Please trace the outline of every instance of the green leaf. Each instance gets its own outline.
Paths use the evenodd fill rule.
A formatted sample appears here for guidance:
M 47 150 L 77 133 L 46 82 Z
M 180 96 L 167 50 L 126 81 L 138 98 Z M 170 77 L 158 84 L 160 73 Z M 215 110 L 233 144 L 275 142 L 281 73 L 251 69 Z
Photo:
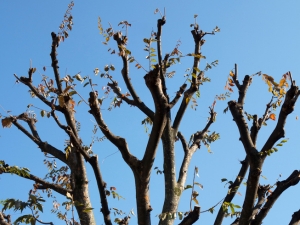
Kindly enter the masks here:
M 43 208 L 41 204 L 37 203 L 39 204 L 36 204 L 36 205 L 39 210 L 39 211 L 43 212 Z
M 265 179 L 266 181 L 267 179 L 268 178 L 262 175 L 260 176 Z
M 234 208 L 232 204 L 232 203 L 228 206 L 230 206 L 231 213 L 234 214 L 235 212 Z
M 222 182 L 224 182 L 228 180 L 226 178 L 222 178 L 221 181 Z
M 213 214 L 214 210 L 214 208 L 210 208 L 209 211 L 210 212 Z
M 234 205 L 235 208 L 240 208 L 242 207 L 238 205 Z
M 275 146 L 282 146 L 284 145 L 280 143 Z
M 84 87 L 88 85 L 89 83 L 90 82 L 86 82 L 83 86 Z
M 73 90 L 74 91 L 69 92 L 69 96 L 71 96 L 75 94 L 77 94 L 77 92 Z
M 184 189 L 185 190 L 193 187 L 191 186 L 193 185 L 186 185 Z
M 46 110 L 41 110 L 40 114 L 41 114 L 42 117 L 44 117 L 46 112 L 44 111 Z
M 200 73 L 201 72 L 199 68 L 195 67 L 194 66 L 194 70 L 195 70 Z
M 177 212 L 179 219 L 180 220 L 182 220 L 183 216 L 183 212 Z

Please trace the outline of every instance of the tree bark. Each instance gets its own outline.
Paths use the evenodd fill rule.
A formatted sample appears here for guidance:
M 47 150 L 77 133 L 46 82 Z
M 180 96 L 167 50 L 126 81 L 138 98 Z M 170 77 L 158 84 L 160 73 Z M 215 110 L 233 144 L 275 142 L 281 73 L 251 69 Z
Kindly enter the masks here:
M 292 218 L 289 224 L 290 225 L 299 225 L 300 223 L 300 210 L 299 210 L 295 212 L 294 213 L 292 216 Z
M 69 155 L 70 159 L 69 160 L 73 162 L 71 164 L 70 162 L 71 176 L 71 184 L 73 192 L 73 199 L 80 221 L 79 221 L 81 225 L 94 225 L 96 224 L 93 212 L 92 210 L 87 211 L 83 211 L 87 208 L 92 208 L 92 207 L 89 195 L 88 186 L 88 180 L 84 163 L 83 158 L 79 153 L 75 151 L 77 150 L 73 148 L 72 151 L 74 153 Z

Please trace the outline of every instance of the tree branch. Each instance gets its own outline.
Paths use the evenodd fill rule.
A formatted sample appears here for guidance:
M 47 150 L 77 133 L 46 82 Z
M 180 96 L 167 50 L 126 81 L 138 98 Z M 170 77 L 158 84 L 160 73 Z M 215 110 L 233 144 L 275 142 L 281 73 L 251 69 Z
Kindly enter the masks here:
M 180 225 L 191 225 L 197 221 L 199 219 L 200 215 L 200 207 L 198 206 L 194 206 L 194 207 L 193 211 L 188 214 L 188 216 L 183 219 L 179 224 Z
M 60 95 L 63 92 L 62 87 L 60 80 L 59 70 L 58 61 L 56 55 L 57 57 L 57 51 L 56 51 L 60 41 L 58 36 L 53 32 L 51 33 L 52 41 L 50 57 L 51 56 L 53 70 L 55 77 L 55 78 L 59 93 Z
M 189 150 L 188 146 L 188 142 L 187 144 L 186 140 L 180 131 L 178 131 L 177 135 L 182 144 L 182 145 L 184 152 L 188 151 Z
M 300 179 L 300 171 L 296 170 L 291 173 L 291 174 L 286 180 L 277 182 L 277 186 L 271 195 L 268 196 L 267 201 L 261 209 L 259 213 L 252 222 L 251 225 L 261 225 L 263 220 L 266 216 L 276 201 L 285 190 L 292 186 L 297 185 Z
M 247 123 L 243 115 L 243 106 L 239 104 L 234 101 L 230 101 L 228 102 L 229 108 L 239 130 L 240 136 L 241 134 L 240 140 L 241 140 L 247 155 L 252 156 L 250 155 L 254 156 L 257 155 L 258 152 L 255 147 L 251 139 Z
M 12 123 L 28 137 L 35 143 L 36 143 L 43 153 L 44 152 L 48 153 L 50 154 L 62 161 L 62 162 L 67 163 L 66 160 L 65 154 L 60 150 L 51 145 L 46 142 L 43 142 L 36 137 L 31 134 L 21 125 L 17 122 L 17 118 L 15 117 L 12 118 Z
M 137 106 L 136 101 L 133 100 L 128 98 L 123 94 L 121 93 L 119 88 L 117 88 L 117 82 L 114 81 L 113 83 L 108 83 L 107 85 L 112 89 L 115 94 L 117 94 L 117 96 L 123 100 L 128 104 L 130 105 Z
M 210 108 L 210 118 L 208 122 L 202 131 L 199 131 L 194 134 L 193 142 L 191 146 L 192 147 L 188 147 L 184 138 L 180 132 L 177 134 L 182 143 L 184 151 L 184 158 L 182 162 L 177 183 L 182 187 L 184 186 L 186 180 L 188 169 L 192 156 L 197 149 L 200 148 L 200 144 L 212 123 L 214 123 L 216 115 L 216 112 L 214 112 L 213 108 Z
M 107 199 L 106 196 L 105 187 L 106 189 L 106 184 L 103 179 L 100 171 L 100 167 L 98 161 L 98 156 L 96 155 L 90 158 L 89 162 L 92 167 L 96 178 L 98 189 L 100 196 L 102 208 L 100 211 L 102 212 L 104 219 L 105 224 L 108 225 L 112 225 L 111 219 L 110 216 L 110 212 Z
M 168 100 L 169 103 L 169 98 L 167 94 L 167 89 L 165 81 L 165 77 L 164 74 L 165 74 L 163 70 L 165 70 L 164 65 L 162 61 L 162 55 L 161 42 L 162 26 L 166 23 L 166 19 L 164 15 L 162 18 L 163 19 L 158 19 L 157 24 L 157 34 L 156 36 L 157 44 L 158 62 L 160 77 L 162 85 L 162 89 L 165 96 Z
M 39 185 L 37 188 L 38 189 L 46 189 L 48 188 L 53 190 L 62 195 L 66 196 L 66 194 L 67 192 L 72 193 L 72 190 L 70 189 L 66 189 L 62 187 L 58 184 L 50 183 L 46 181 L 45 180 L 31 174 L 28 175 L 30 176 L 26 176 L 15 174 L 16 175 L 23 178 L 34 181 Z M 3 171 L 5 173 L 9 173 L 11 172 L 7 172 Z
M 155 108 L 155 112 L 153 122 L 153 126 L 150 135 L 142 161 L 144 165 L 145 173 L 149 175 L 153 164 L 157 148 L 161 137 L 166 125 L 167 121 L 167 114 L 170 110 L 167 97 L 164 95 L 162 85 L 158 68 L 155 68 L 147 74 L 144 77 L 146 84 L 150 91 L 154 102 Z
M 89 101 L 90 108 L 89 113 L 91 113 L 94 117 L 99 127 L 103 133 L 107 138 L 110 141 L 119 149 L 125 162 L 132 168 L 133 168 L 137 165 L 137 161 L 139 161 L 133 156 L 132 156 L 129 150 L 127 143 L 125 139 L 119 136 L 115 136 L 109 129 L 107 125 L 105 123 L 102 117 L 102 115 L 99 107 L 99 103 L 97 98 L 97 94 L 94 92 L 90 92 L 90 96 Z
M 2 212 L 0 210 L 0 225 L 13 225 L 11 223 L 11 219 L 10 215 L 7 215 L 7 216 Z
M 289 224 L 290 225 L 299 225 L 300 223 L 300 210 L 299 210 L 295 212 L 294 213 L 292 216 L 292 218 Z
M 121 71 L 123 78 L 125 82 L 126 86 L 133 98 L 136 103 L 135 104 L 138 108 L 148 116 L 153 122 L 154 114 L 152 110 L 151 110 L 142 102 L 137 94 L 134 89 L 132 84 L 130 80 L 129 73 L 129 67 L 127 53 L 125 53 L 126 47 L 126 42 L 123 38 L 122 40 L 122 33 L 120 32 L 118 32 L 113 35 L 115 41 L 117 42 L 120 53 L 123 63 L 123 67 Z
M 188 90 L 184 91 L 184 96 L 182 100 L 181 104 L 176 114 L 173 124 L 173 128 L 175 133 L 177 133 L 181 121 L 189 102 L 194 93 L 199 89 L 199 86 L 198 77 L 193 76 L 191 85 Z M 199 31 L 195 29 L 191 31 L 191 32 L 193 36 L 195 44 L 194 54 L 195 54 L 194 58 L 193 67 L 193 71 L 192 73 L 196 75 L 197 73 L 196 67 L 197 68 L 198 68 L 200 61 L 200 57 L 199 57 L 201 53 L 200 51 L 201 47 L 201 41 L 204 34 L 201 30 Z
M 298 90 L 298 86 L 295 86 L 295 82 L 293 81 L 291 86 L 289 90 L 287 92 L 285 96 L 285 99 L 280 111 L 278 119 L 277 124 L 270 136 L 263 147 L 261 151 L 263 153 L 268 150 L 272 148 L 273 146 L 279 139 L 284 137 L 285 135 L 284 127 L 286 122 L 287 116 L 294 111 L 294 107 L 300 93 Z
M 53 108 L 58 111 L 62 111 L 62 109 L 59 105 L 55 105 L 49 101 L 42 95 L 39 93 L 35 86 L 33 86 L 31 79 L 25 77 L 21 77 L 19 78 L 15 73 L 14 75 L 17 79 L 19 81 L 29 87 L 30 89 L 35 95 L 36 96 L 43 102 L 48 106 L 51 108 Z
M 187 86 L 187 84 L 183 84 L 180 88 L 179 91 L 177 91 L 176 95 L 172 101 L 170 103 L 170 108 L 172 108 L 178 101 L 184 92 Z
M 235 196 L 237 192 L 240 185 L 245 177 L 247 171 L 249 167 L 248 157 L 246 156 L 244 160 L 242 161 L 241 162 L 241 166 L 242 165 L 238 174 L 232 185 L 229 186 L 229 190 L 230 189 L 227 193 L 225 198 L 224 199 L 222 204 L 225 202 L 231 202 L 232 200 Z M 222 205 L 221 205 L 214 223 L 214 225 L 221 225 L 225 214 L 225 211 L 223 210 Z

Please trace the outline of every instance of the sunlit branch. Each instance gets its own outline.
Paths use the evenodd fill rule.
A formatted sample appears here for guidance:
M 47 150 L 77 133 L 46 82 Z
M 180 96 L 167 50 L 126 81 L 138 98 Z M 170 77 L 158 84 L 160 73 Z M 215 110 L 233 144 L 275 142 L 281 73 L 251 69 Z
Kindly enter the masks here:
M 34 214 L 33 210 L 30 208 L 32 213 L 33 218 L 38 222 L 42 224 L 46 224 L 55 225 L 51 222 L 44 222 L 38 219 Z
M 231 190 L 227 192 L 226 196 L 224 199 L 223 203 L 226 202 L 231 202 L 235 196 L 241 184 L 245 177 L 247 170 L 248 172 L 249 164 L 248 158 L 247 155 L 243 161 L 241 161 L 241 167 L 239 172 L 233 183 L 234 184 L 231 184 L 229 188 L 231 189 Z M 225 212 L 221 206 L 220 208 L 217 215 L 217 216 L 215 220 L 214 225 L 221 225 L 224 217 L 225 216 Z
M 136 106 L 150 118 L 153 120 L 154 114 L 152 110 L 151 110 L 142 102 L 137 94 L 134 89 L 132 84 L 130 80 L 129 73 L 129 66 L 127 54 L 125 52 L 126 46 L 123 40 L 122 39 L 122 35 L 120 32 L 116 32 L 113 36 L 117 43 L 119 48 L 120 52 L 124 52 L 123 53 L 121 56 L 123 63 L 123 67 L 121 72 L 125 83 L 127 88 L 132 96 L 135 102 L 136 102 Z
M 57 55 L 57 51 L 56 51 L 60 41 L 58 36 L 53 32 L 51 34 L 52 39 L 51 52 L 50 54 L 52 63 L 51 66 L 53 67 L 53 71 L 55 76 L 55 78 L 59 93 L 61 94 L 63 92 L 62 87 L 60 80 L 59 69 Z
M 179 224 L 180 225 L 190 225 L 194 223 L 199 219 L 200 215 L 200 209 L 202 209 L 198 206 L 194 206 L 193 212 L 192 210 Z
M 193 142 L 191 146 L 189 147 L 188 148 L 187 143 L 185 140 L 183 136 L 179 131 L 178 134 L 177 134 L 182 143 L 182 144 L 184 151 L 184 156 L 179 173 L 179 175 L 177 183 L 181 186 L 183 187 L 185 183 L 187 175 L 188 169 L 192 156 L 197 149 L 200 148 L 200 144 L 203 139 L 209 128 L 215 120 L 216 114 L 213 109 L 214 108 L 210 108 L 210 117 L 208 122 L 202 131 L 200 131 L 196 132 L 193 136 Z
M 137 162 L 137 159 L 131 155 L 126 141 L 123 137 L 116 136 L 110 131 L 108 127 L 105 123 L 102 117 L 102 115 L 99 107 L 99 103 L 97 98 L 97 94 L 94 92 L 90 92 L 90 96 L 89 101 L 90 108 L 89 113 L 91 113 L 94 117 L 98 125 L 102 132 L 107 138 L 109 140 L 119 149 L 121 153 L 123 158 L 127 164 L 131 166 L 135 166 Z
M 53 104 L 49 101 L 42 95 L 40 94 L 36 88 L 37 87 L 34 87 L 29 79 L 29 78 L 24 77 L 20 77 L 20 79 L 15 73 L 14 75 L 17 79 L 18 80 L 22 83 L 29 87 L 30 89 L 34 94 L 36 96 L 43 102 L 48 106 L 51 108 L 55 107 L 55 110 L 60 111 L 62 111 L 62 108 L 59 106 Z
M 66 160 L 65 155 L 62 151 L 57 149 L 51 145 L 46 142 L 43 142 L 35 137 L 26 130 L 23 126 L 18 123 L 16 119 L 14 119 L 13 118 L 12 123 L 28 137 L 34 142 L 38 145 L 42 152 L 45 152 L 50 154 L 62 161 L 66 163 Z
M 298 86 L 295 86 L 294 82 L 293 82 L 290 88 L 287 92 L 285 96 L 285 99 L 281 108 L 278 119 L 277 124 L 272 133 L 266 142 L 261 151 L 262 152 L 264 152 L 272 148 L 275 143 L 281 138 L 285 136 L 284 125 L 285 127 L 286 120 L 288 115 L 294 111 L 294 107 L 300 93 L 298 90 Z
M 115 94 L 117 94 L 117 96 L 126 102 L 126 103 L 130 105 L 137 106 L 136 103 L 137 105 L 136 101 L 135 101 L 131 99 L 130 99 L 123 94 L 121 93 L 119 88 L 117 88 L 117 84 L 114 82 L 112 83 L 108 83 L 107 85 L 112 89 Z
M 30 174 L 28 175 L 30 176 L 17 175 L 16 173 L 17 176 L 30 180 L 35 181 L 37 185 L 37 189 L 48 189 L 48 188 L 53 190 L 60 194 L 64 195 L 65 196 L 67 192 L 72 193 L 72 191 L 71 189 L 67 189 L 62 187 L 58 184 L 50 183 L 34 175 Z M 3 172 L 6 173 L 11 173 L 9 172 Z
M 188 142 L 187 144 L 186 140 L 180 131 L 178 131 L 177 135 L 182 144 L 182 145 L 184 152 L 188 151 Z
M 171 101 L 169 105 L 170 105 L 170 108 L 172 108 L 178 101 L 184 92 L 187 86 L 187 84 L 183 84 L 180 88 L 179 91 L 176 92 L 176 95 L 172 101 Z
M 25 121 L 28 125 L 34 137 L 40 142 L 41 142 L 41 140 L 37 131 L 35 124 L 38 121 L 34 118 L 30 118 L 24 113 L 20 115 L 19 114 L 18 119 Z
M 166 19 L 164 15 L 162 18 L 163 19 L 158 19 L 157 24 L 157 33 L 156 37 L 157 43 L 158 63 L 159 69 L 160 77 L 162 84 L 162 88 L 164 95 L 168 98 L 168 102 L 169 100 L 167 93 L 167 90 L 165 81 L 164 70 L 167 68 L 163 68 L 164 66 L 162 60 L 162 55 L 161 42 L 162 26 L 166 23 Z
M 284 191 L 288 189 L 290 187 L 298 184 L 300 179 L 300 171 L 296 170 L 291 173 L 291 174 L 287 179 L 282 181 L 278 181 L 276 185 L 277 186 L 273 192 L 267 198 L 267 200 L 263 207 L 261 209 L 259 213 L 252 222 L 251 225 L 260 225 L 276 201 Z
M 198 90 L 199 86 L 198 78 L 197 76 L 193 76 L 192 78 L 192 82 L 190 88 L 184 92 L 184 96 L 182 100 L 181 104 L 177 112 L 172 126 L 176 134 L 177 130 L 178 131 L 180 123 L 182 119 L 189 102 L 194 93 Z M 195 54 L 194 58 L 193 67 L 193 74 L 197 74 L 197 72 L 196 68 L 198 68 L 200 61 L 200 57 L 201 51 L 200 53 L 201 45 L 201 40 L 203 36 L 204 33 L 201 31 L 197 31 L 199 30 L 195 29 L 191 31 L 191 32 L 193 36 L 195 44 L 194 54 Z

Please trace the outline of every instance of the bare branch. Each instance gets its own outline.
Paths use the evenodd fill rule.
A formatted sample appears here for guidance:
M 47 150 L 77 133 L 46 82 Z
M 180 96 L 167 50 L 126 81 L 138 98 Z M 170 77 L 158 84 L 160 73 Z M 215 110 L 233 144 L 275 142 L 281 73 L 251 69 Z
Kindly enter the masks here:
M 91 113 L 94 117 L 99 127 L 103 133 L 107 138 L 109 140 L 119 149 L 125 162 L 131 167 L 135 166 L 137 163 L 137 159 L 131 155 L 126 141 L 123 137 L 116 136 L 110 131 L 108 127 L 105 123 L 102 117 L 102 115 L 99 107 L 99 103 L 97 98 L 97 94 L 94 92 L 90 92 L 90 96 L 89 101 L 90 108 L 89 113 Z
M 62 187 L 58 184 L 50 183 L 34 175 L 30 174 L 28 175 L 30 176 L 17 175 L 19 176 L 26 179 L 34 181 L 38 184 L 37 188 L 40 189 L 46 189 L 48 188 L 53 190 L 62 195 L 66 196 L 67 192 L 72 193 L 72 190 L 70 189 L 66 189 Z M 2 173 L 11 173 L 9 172 L 5 172 L 5 171 Z
M 215 120 L 216 114 L 213 109 L 214 108 L 210 108 L 210 118 L 208 122 L 202 131 L 199 131 L 194 134 L 193 141 L 191 147 L 188 147 L 186 142 L 184 138 L 180 132 L 178 132 L 178 136 L 182 142 L 182 143 L 184 150 L 184 158 L 182 162 L 177 183 L 181 186 L 183 187 L 185 183 L 187 175 L 188 169 L 192 156 L 197 149 L 200 148 L 200 144 L 203 139 L 209 128 Z
M 21 77 L 19 78 L 15 73 L 14 75 L 17 79 L 18 80 L 22 83 L 29 87 L 30 89 L 35 95 L 36 96 L 43 102 L 48 106 L 51 108 L 53 108 L 58 111 L 62 111 L 62 109 L 59 105 L 55 105 L 49 101 L 42 95 L 40 94 L 35 86 L 33 86 L 30 79 L 25 77 Z
M 174 98 L 170 103 L 170 108 L 172 108 L 178 101 L 184 92 L 187 86 L 187 84 L 183 84 L 180 88 L 178 92 L 177 92 L 175 97 Z
M 112 225 L 111 219 L 110 216 L 110 212 L 107 199 L 105 190 L 106 188 L 106 184 L 103 179 L 100 171 L 100 167 L 98 161 L 98 156 L 96 155 L 97 156 L 92 156 L 89 161 L 93 169 L 97 183 L 99 195 L 100 195 L 102 208 L 101 211 L 103 215 L 104 219 L 106 225 Z
M 121 71 L 121 72 L 127 88 L 132 96 L 135 102 L 136 102 L 135 105 L 150 118 L 153 120 L 154 116 L 154 114 L 152 110 L 151 110 L 142 102 L 137 94 L 134 89 L 132 84 L 130 80 L 131 80 L 129 76 L 129 65 L 128 60 L 127 53 L 125 53 L 126 47 L 126 43 L 124 39 L 122 39 L 122 33 L 120 32 L 118 32 L 113 35 L 113 36 L 117 43 L 119 48 L 121 57 L 123 62 L 123 67 Z
M 226 202 L 231 202 L 232 200 L 235 196 L 242 182 L 245 177 L 247 171 L 249 167 L 249 163 L 247 155 L 243 161 L 241 161 L 241 165 L 242 165 L 238 174 L 232 185 L 229 186 L 229 190 L 230 189 L 227 193 L 225 198 L 224 199 L 223 203 Z M 217 216 L 215 220 L 214 225 L 221 225 L 225 214 L 225 212 L 221 206 L 220 208 L 217 215 Z
M 151 92 L 155 107 L 155 113 L 153 121 L 153 125 L 148 142 L 146 148 L 144 156 L 142 160 L 146 173 L 150 173 L 153 163 L 158 145 L 161 137 L 166 126 L 167 120 L 167 115 L 170 111 L 167 97 L 164 95 L 162 85 L 158 68 L 155 68 L 147 74 L 144 77 L 147 86 Z
M 193 95 L 199 88 L 199 83 L 198 81 L 201 77 L 198 78 L 198 76 L 193 76 L 192 78 L 192 82 L 190 88 L 184 92 L 184 96 L 181 103 L 179 110 L 177 112 L 172 126 L 176 134 L 177 130 L 178 131 L 180 123 L 187 107 L 190 100 Z M 200 58 L 199 55 L 201 54 L 200 50 L 201 48 L 202 38 L 205 34 L 201 31 L 197 31 L 199 30 L 195 29 L 191 31 L 191 32 L 193 36 L 195 44 L 194 54 L 195 54 L 193 65 L 193 74 L 197 74 L 197 72 L 196 68 L 198 68 L 200 62 Z
M 60 41 L 58 36 L 53 32 L 51 34 L 52 39 L 52 43 L 50 56 L 51 56 L 53 70 L 55 77 L 55 78 L 59 93 L 60 95 L 63 92 L 62 87 L 60 80 L 59 70 L 58 61 L 56 55 L 57 57 L 57 51 L 56 51 Z
M 119 88 L 117 88 L 117 83 L 115 82 L 111 83 L 106 84 L 113 90 L 116 95 L 117 93 L 117 96 L 123 100 L 128 104 L 130 105 L 137 106 L 136 103 L 137 102 L 133 100 L 128 98 L 123 94 L 121 93 Z
M 294 111 L 294 107 L 300 93 L 298 90 L 298 86 L 295 86 L 294 81 L 293 82 L 290 88 L 287 92 L 285 96 L 285 99 L 280 111 L 277 124 L 272 133 L 266 142 L 261 151 L 262 152 L 264 152 L 272 148 L 273 146 L 279 139 L 284 137 L 285 135 L 284 127 L 286 122 L 287 116 Z
M 188 216 L 183 219 L 179 224 L 180 225 L 191 225 L 197 221 L 199 219 L 200 215 L 200 207 L 198 206 L 194 206 L 194 207 L 193 211 L 188 214 Z
M 294 213 L 292 216 L 292 218 L 289 224 L 290 225 L 299 225 L 300 223 L 300 210 L 299 210 L 295 212 Z
M 23 126 L 18 123 L 16 118 L 15 117 L 12 119 L 12 123 L 28 137 L 34 142 L 38 145 L 42 152 L 45 152 L 50 154 L 62 161 L 62 162 L 67 163 L 66 160 L 65 154 L 60 150 L 59 150 L 46 142 L 43 142 L 39 139 L 28 132 Z
M 9 215 L 6 216 L 1 210 L 0 213 L 0 225 L 11 225 L 11 216 Z
M 244 146 L 245 150 L 248 155 L 257 155 L 258 152 L 257 151 L 251 139 L 247 123 L 243 115 L 243 107 L 239 104 L 234 101 L 229 101 L 228 104 L 233 117 L 239 130 L 239 132 L 241 136 L 240 138 Z
M 189 150 L 188 145 L 188 144 L 185 139 L 181 132 L 179 130 L 177 134 L 177 135 L 180 140 L 181 141 L 184 152 L 185 152 Z
M 284 191 L 288 189 L 290 187 L 298 184 L 300 179 L 300 171 L 296 170 L 291 173 L 291 174 L 286 180 L 280 181 L 277 182 L 277 186 L 273 192 L 273 193 L 268 196 L 267 201 L 261 209 L 259 213 L 252 222 L 251 225 L 261 225 L 263 220 L 266 216 L 276 201 Z
M 162 89 L 165 96 L 166 97 L 167 97 L 169 103 L 169 98 L 167 94 L 167 90 L 165 81 L 165 77 L 164 74 L 165 74 L 164 70 L 165 70 L 162 59 L 161 39 L 162 30 L 162 26 L 166 23 L 166 19 L 164 15 L 162 18 L 163 19 L 158 19 L 157 24 L 157 33 L 156 37 L 157 43 L 158 63 L 159 69 L 160 77 L 162 84 Z

